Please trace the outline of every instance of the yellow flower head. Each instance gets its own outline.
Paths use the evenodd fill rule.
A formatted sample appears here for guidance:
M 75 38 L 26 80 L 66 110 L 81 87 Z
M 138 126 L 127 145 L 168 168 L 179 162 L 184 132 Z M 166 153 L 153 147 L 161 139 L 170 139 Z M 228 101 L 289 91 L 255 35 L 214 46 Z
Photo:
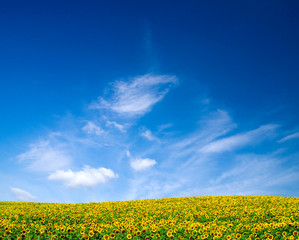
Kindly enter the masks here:
M 93 230 L 89 231 L 89 235 L 88 233 L 89 237 L 93 237 L 94 236 L 94 232 L 92 231 Z
M 104 240 L 108 240 L 109 239 L 109 235 L 104 235 L 103 238 Z

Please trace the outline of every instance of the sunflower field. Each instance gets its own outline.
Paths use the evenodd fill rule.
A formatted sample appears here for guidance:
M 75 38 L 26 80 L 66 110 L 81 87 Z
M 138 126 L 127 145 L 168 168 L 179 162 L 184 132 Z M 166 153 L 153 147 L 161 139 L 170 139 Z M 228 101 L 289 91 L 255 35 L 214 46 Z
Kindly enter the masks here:
M 293 197 L 249 196 L 223 196 L 211 197 L 191 197 L 156 199 L 132 201 L 122 201 L 95 203 L 69 204 L 21 202 L 0 202 L 0 239 L 101 239 L 105 240 L 112 239 L 219 239 L 298 239 L 299 211 L 299 198 Z

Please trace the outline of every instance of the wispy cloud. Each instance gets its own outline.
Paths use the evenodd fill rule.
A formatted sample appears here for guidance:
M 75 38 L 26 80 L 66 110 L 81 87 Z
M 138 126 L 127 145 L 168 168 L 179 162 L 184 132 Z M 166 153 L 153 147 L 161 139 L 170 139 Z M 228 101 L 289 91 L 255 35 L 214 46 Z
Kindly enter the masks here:
M 114 121 L 111 121 L 107 120 L 106 123 L 106 125 L 115 127 L 116 128 L 121 132 L 125 133 L 126 131 L 125 126 L 118 123 Z
M 283 166 L 288 159 L 288 157 L 279 157 L 275 152 L 270 154 L 263 155 L 253 154 L 243 154 L 235 156 L 235 164 L 229 169 L 223 172 L 219 177 L 214 180 L 210 186 L 204 190 L 209 194 L 225 195 L 238 194 L 246 195 L 251 194 L 260 194 L 264 195 L 270 192 L 273 194 L 285 194 L 283 191 L 273 192 L 272 187 L 277 189 L 282 188 L 287 185 L 297 185 L 299 181 L 299 171 L 298 167 L 288 168 L 284 168 Z
M 152 133 L 150 130 L 146 130 L 142 132 L 141 135 L 143 137 L 150 141 L 157 140 L 157 139 Z
M 102 135 L 104 132 L 104 130 L 102 129 L 94 123 L 91 121 L 87 121 L 86 125 L 82 128 L 82 130 L 89 134 Z
M 164 124 L 159 126 L 158 128 L 158 132 L 161 132 L 166 129 L 173 127 L 173 124 L 171 123 L 167 123 L 169 124 Z
M 299 132 L 298 132 L 291 134 L 279 140 L 278 142 L 282 143 L 292 139 L 299 138 Z
M 265 177 L 265 174 L 269 174 L 269 173 L 274 171 L 281 162 L 277 157 L 269 155 L 265 155 L 247 154 L 236 155 L 236 163 L 231 168 L 227 170 L 222 172 L 222 173 L 219 177 L 212 181 L 213 184 L 216 184 L 234 181 L 238 181 L 241 179 L 243 180 L 256 178 L 257 176 L 261 177 Z
M 48 178 L 50 180 L 60 181 L 64 183 L 65 186 L 70 188 L 89 187 L 94 187 L 99 184 L 103 184 L 114 178 L 118 178 L 118 174 L 114 173 L 111 169 L 103 168 L 104 167 L 98 168 L 91 168 L 90 166 L 86 166 L 80 171 L 75 171 L 69 170 L 65 171 L 61 170 L 58 170 L 50 175 Z
M 28 169 L 34 171 L 43 171 L 50 172 L 67 166 L 71 163 L 72 159 L 70 156 L 57 146 L 53 147 L 49 141 L 38 141 L 37 143 L 31 144 L 29 150 L 17 156 L 17 159 L 21 162 L 25 162 L 29 165 Z
M 239 148 L 245 146 L 249 144 L 256 144 L 258 140 L 259 141 L 260 141 L 275 130 L 278 126 L 279 125 L 275 125 L 271 124 L 270 125 L 266 125 L 262 126 L 257 129 L 244 133 L 220 139 L 212 142 L 208 144 L 201 148 L 201 152 L 209 153 L 218 152 L 231 151 L 237 148 Z
M 32 195 L 28 192 L 24 190 L 17 188 L 11 188 L 11 191 L 17 200 L 24 201 L 29 201 L 35 198 L 36 197 Z
M 199 129 L 196 130 L 190 133 L 186 136 L 181 137 L 178 139 L 174 139 L 173 143 L 168 143 L 167 149 L 169 149 L 169 160 L 166 164 L 170 164 L 169 161 L 173 161 L 178 159 L 183 161 L 185 164 L 201 158 L 201 154 L 200 149 L 206 145 L 207 145 L 236 128 L 237 125 L 234 123 L 227 111 L 222 110 L 218 110 L 207 114 L 199 121 Z
M 147 74 L 132 79 L 132 80 L 126 82 L 122 81 L 118 81 L 114 82 L 112 91 L 113 91 L 112 95 L 108 99 L 100 98 L 98 102 L 90 105 L 91 108 L 104 109 L 108 109 L 119 114 L 123 116 L 137 116 L 142 115 L 149 111 L 153 105 L 162 100 L 172 86 L 178 82 L 176 76 L 164 75 L 159 75 Z

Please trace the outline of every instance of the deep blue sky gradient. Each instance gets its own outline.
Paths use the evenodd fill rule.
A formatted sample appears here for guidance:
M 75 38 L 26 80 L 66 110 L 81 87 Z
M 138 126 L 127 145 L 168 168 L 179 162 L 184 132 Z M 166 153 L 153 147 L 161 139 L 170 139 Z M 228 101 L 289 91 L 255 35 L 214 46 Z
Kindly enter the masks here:
M 23 169 L 15 158 L 38 139 L 45 139 L 48 132 L 62 131 L 64 124 L 77 126 L 75 122 L 98 118 L 96 113 L 89 111 L 90 104 L 106 94 L 112 83 L 117 80 L 125 81 L 149 73 L 161 75 L 177 76 L 178 82 L 157 105 L 153 107 L 151 112 L 130 120 L 130 140 L 144 129 L 148 129 L 158 134 L 160 125 L 170 123 L 174 126 L 172 132 L 163 136 L 171 136 L 171 142 L 195 131 L 204 117 L 220 109 L 227 111 L 238 127 L 231 130 L 231 134 L 243 133 L 268 124 L 280 125 L 275 140 L 251 147 L 251 153 L 262 154 L 273 152 L 281 147 L 285 151 L 282 157 L 291 156 L 284 167 L 295 170 L 298 165 L 298 137 L 284 142 L 285 146 L 278 146 L 279 139 L 299 131 L 299 99 L 298 95 L 299 83 L 299 30 L 299 1 L 7 1 L 0 4 L 0 144 L 1 162 L 3 169 L 10 169 L 14 165 L 21 173 Z M 297 178 L 286 185 L 298 196 L 299 192 L 294 187 Z M 75 201 L 76 197 L 65 199 L 54 194 L 57 201 Z M 4 192 L 17 185 L 14 179 L 14 186 L 0 185 Z M 146 144 L 138 143 L 135 149 L 143 149 Z M 279 190 L 270 190 L 266 193 L 280 194 Z M 126 120 L 114 118 L 124 125 Z M 116 195 L 103 200 L 117 199 Z M 209 100 L 209 107 L 202 103 Z M 11 179 L 16 173 L 10 171 Z M 24 170 L 24 176 L 30 181 Z M 182 194 L 178 191 L 170 194 Z M 151 158 L 157 157 L 152 153 Z

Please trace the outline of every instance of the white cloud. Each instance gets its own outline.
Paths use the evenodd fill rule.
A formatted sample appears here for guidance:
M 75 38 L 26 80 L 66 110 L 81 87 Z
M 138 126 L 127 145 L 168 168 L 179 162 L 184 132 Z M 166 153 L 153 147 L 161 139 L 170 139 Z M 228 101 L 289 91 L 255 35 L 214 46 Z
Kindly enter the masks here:
M 65 171 L 61 170 L 58 170 L 50 175 L 48 178 L 50 180 L 54 180 L 63 182 L 66 187 L 74 188 L 83 187 L 93 187 L 99 184 L 103 184 L 107 182 L 111 179 L 116 178 L 119 176 L 110 169 L 102 168 L 92 168 L 88 166 L 86 166 L 80 171 L 75 171 L 69 170 Z
M 216 152 L 231 151 L 237 148 L 239 148 L 249 144 L 254 144 L 266 137 L 275 130 L 278 126 L 276 125 L 268 124 L 270 125 L 266 125 L 259 127 L 260 128 L 245 133 L 239 134 L 229 137 L 214 141 L 208 144 L 201 148 L 201 152 L 209 153 Z
M 142 136 L 147 139 L 147 140 L 152 141 L 157 139 L 152 133 L 150 130 L 147 130 L 143 132 L 142 131 L 141 136 Z
M 226 111 L 222 110 L 218 110 L 205 115 L 204 117 L 199 123 L 199 129 L 193 133 L 181 139 L 176 139 L 172 144 L 168 144 L 165 148 L 169 148 L 169 157 L 166 166 L 179 159 L 181 163 L 183 161 L 188 164 L 203 158 L 202 157 L 202 152 L 199 151 L 203 146 L 207 145 L 212 142 L 216 139 L 226 134 L 236 127 L 236 124 L 232 120 L 230 116 Z
M 281 143 L 292 139 L 299 138 L 299 132 L 297 132 L 292 134 L 291 134 L 283 138 L 278 141 L 279 142 Z
M 230 151 L 238 147 L 240 147 L 245 145 L 251 141 L 251 137 L 249 135 L 245 134 L 241 134 L 239 135 L 233 136 L 221 139 L 210 143 L 202 148 L 201 149 L 202 152 L 207 152 L 205 153 L 213 152 L 217 152 Z
M 143 158 L 139 158 L 132 160 L 131 158 L 130 165 L 135 171 L 144 171 L 149 169 L 154 166 L 154 165 L 158 163 L 155 160 L 147 158 L 141 159 Z
M 166 129 L 173 127 L 173 124 L 171 123 L 167 123 L 169 124 L 164 124 L 159 126 L 158 129 L 159 133 L 160 132 Z
M 48 172 L 53 171 L 60 169 L 69 165 L 72 159 L 62 150 L 58 147 L 57 146 L 55 147 L 51 146 L 50 142 L 48 141 L 40 141 L 38 142 L 30 145 L 30 150 L 21 154 L 16 157 L 20 162 L 24 161 L 29 162 L 29 170 L 36 171 L 44 171 Z
M 124 125 L 122 125 L 114 121 L 111 121 L 107 120 L 106 123 L 108 126 L 113 126 L 119 130 L 120 131 L 124 133 L 126 132 Z
M 28 192 L 24 190 L 17 188 L 11 188 L 11 191 L 15 197 L 17 199 L 21 201 L 29 201 L 35 198 L 36 197 L 32 195 Z
M 106 100 L 102 98 L 100 98 L 98 103 L 93 104 L 89 107 L 94 108 L 102 108 L 109 109 L 119 114 L 124 114 L 127 116 L 136 116 L 144 114 L 149 111 L 153 105 L 163 99 L 163 98 L 169 90 L 169 88 L 177 82 L 176 76 L 162 75 L 157 75 L 148 74 L 141 76 L 137 77 L 128 82 L 120 81 L 116 81 L 113 85 L 113 93 L 110 99 Z
M 129 152 L 127 149 L 126 154 L 126 156 L 130 158 L 131 156 L 130 150 Z
M 82 128 L 82 130 L 89 134 L 101 135 L 104 131 L 98 126 L 94 123 L 90 121 L 87 121 L 86 125 Z

